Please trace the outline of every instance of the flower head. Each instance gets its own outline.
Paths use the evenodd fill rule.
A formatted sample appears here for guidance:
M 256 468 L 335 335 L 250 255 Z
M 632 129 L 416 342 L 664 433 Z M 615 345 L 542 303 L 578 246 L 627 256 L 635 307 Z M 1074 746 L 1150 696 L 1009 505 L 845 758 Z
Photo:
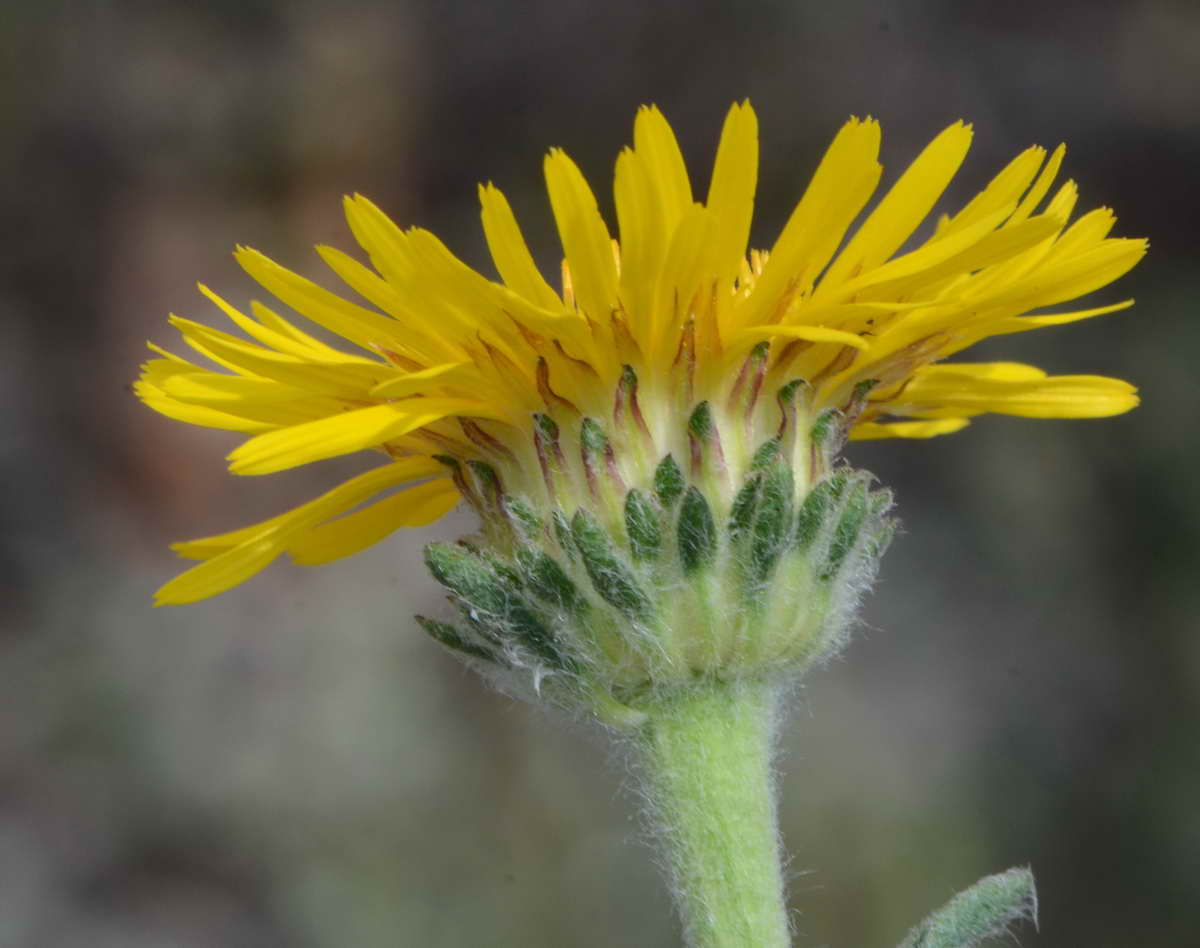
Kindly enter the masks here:
M 631 623 L 646 622 L 658 590 L 693 574 L 715 576 L 670 623 L 695 622 L 736 583 L 760 592 L 795 549 L 809 549 L 801 571 L 814 582 L 832 570 L 867 571 L 885 540 L 887 498 L 833 462 L 844 439 L 921 438 L 952 432 L 986 411 L 1035 417 L 1094 417 L 1122 413 L 1138 403 L 1132 385 L 1091 375 L 1052 376 L 1023 363 L 942 362 L 986 337 L 1053 326 L 1124 308 L 1133 301 L 1059 312 L 1041 311 L 1107 285 L 1135 265 L 1147 248 L 1144 240 L 1110 238 L 1115 216 L 1103 207 L 1073 220 L 1078 189 L 1070 180 L 1052 190 L 1065 150 L 1024 150 L 958 212 L 941 216 L 919 244 L 900 252 L 929 215 L 966 155 L 972 128 L 957 122 L 938 134 L 852 231 L 880 182 L 879 125 L 853 118 L 838 132 L 771 251 L 748 250 L 758 162 L 758 122 L 749 104 L 739 104 L 727 115 L 706 197 L 698 201 L 668 122 L 654 106 L 638 111 L 633 142 L 615 163 L 616 240 L 577 166 L 558 148 L 545 157 L 546 185 L 565 256 L 559 290 L 537 268 L 504 195 L 490 183 L 481 187 L 482 223 L 499 281 L 472 271 L 427 230 L 402 230 L 364 196 L 345 199 L 346 220 L 372 266 L 328 246 L 319 255 L 366 305 L 332 293 L 248 248 L 235 252 L 244 269 L 278 300 L 342 341 L 331 346 L 258 301 L 245 314 L 204 286 L 200 289 L 248 338 L 171 316 L 187 345 L 222 370 L 196 365 L 156 347 L 135 390 L 150 407 L 174 419 L 251 435 L 229 458 L 233 473 L 258 476 L 365 449 L 380 453 L 383 465 L 290 512 L 230 533 L 174 545 L 181 556 L 203 561 L 159 590 L 159 603 L 183 603 L 214 595 L 244 581 L 282 554 L 313 565 L 357 552 L 404 526 L 427 525 L 466 498 L 482 515 L 483 544 L 431 550 L 433 572 L 467 608 L 470 635 L 427 621 L 435 637 L 478 657 L 567 669 L 590 659 L 554 643 L 556 625 L 597 604 Z M 633 682 L 655 665 L 711 663 L 725 643 L 699 645 L 714 655 L 688 655 L 660 638 L 630 646 L 616 634 L 597 633 L 588 648 L 613 658 Z M 520 632 L 518 647 L 478 618 L 490 610 Z M 811 634 L 805 644 L 758 643 L 762 653 L 820 651 Z M 530 611 L 505 592 L 519 587 L 543 605 Z

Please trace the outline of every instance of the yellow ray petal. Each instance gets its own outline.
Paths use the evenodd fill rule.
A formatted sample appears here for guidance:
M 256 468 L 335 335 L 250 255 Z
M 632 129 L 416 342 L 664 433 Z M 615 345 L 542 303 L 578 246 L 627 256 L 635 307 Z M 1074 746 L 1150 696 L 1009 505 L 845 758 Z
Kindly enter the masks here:
M 681 219 L 662 265 L 657 287 L 657 300 L 653 313 L 653 323 L 650 329 L 650 362 L 659 364 L 674 357 L 678 344 L 678 333 L 689 317 L 692 301 L 704 282 L 715 277 L 715 251 L 718 246 L 716 238 L 718 223 L 711 211 L 699 204 L 693 204 Z
M 198 351 L 222 365 L 242 374 L 268 378 L 296 387 L 345 398 L 362 398 L 374 386 L 395 376 L 397 371 L 389 366 L 363 359 L 334 363 L 306 359 L 256 346 L 202 324 L 172 316 L 169 321 L 182 333 L 186 342 Z
M 231 321 L 262 346 L 302 359 L 341 362 L 358 362 L 370 365 L 375 363 L 364 357 L 340 352 L 309 337 L 305 340 L 296 328 L 288 325 L 286 332 L 277 325 L 269 326 L 248 317 L 202 283 L 197 285 L 200 292 L 221 309 Z M 276 317 L 281 323 L 287 323 L 281 317 Z
M 1016 225 L 1028 218 L 1048 192 L 1061 166 L 1065 153 L 1065 145 L 1060 144 L 1054 151 L 1039 175 L 1037 180 L 1022 199 L 1018 207 L 1008 222 L 1008 226 Z
M 922 386 L 931 386 L 935 384 L 952 385 L 973 383 L 976 379 L 1002 382 L 1020 382 L 1041 380 L 1048 377 L 1044 369 L 1028 364 L 1009 361 L 975 363 L 941 363 L 923 367 L 917 371 L 916 376 Z
M 479 384 L 480 377 L 473 363 L 447 363 L 408 373 L 381 383 L 374 387 L 370 392 L 371 398 L 402 398 L 429 391 L 441 385 L 454 384 L 470 386 L 472 382 Z
M 1005 207 L 1015 209 L 1019 200 L 1037 174 L 1045 158 L 1046 150 L 1039 146 L 1033 146 L 1020 153 L 978 194 L 973 198 L 956 214 L 948 219 L 938 228 L 937 238 L 948 237 Z
M 416 227 L 407 234 L 410 256 L 418 271 L 410 282 L 413 302 L 436 326 L 436 320 L 444 316 L 465 328 L 472 343 L 482 342 L 488 347 L 501 353 L 518 373 L 523 371 L 525 384 L 532 385 L 533 377 L 526 367 L 529 361 L 525 342 L 513 325 L 513 319 L 564 322 L 558 319 L 561 309 L 556 313 L 543 310 L 506 287 L 488 280 L 461 261 L 431 232 Z
M 662 113 L 655 105 L 640 107 L 635 119 L 634 130 L 634 148 L 639 160 L 645 165 L 648 180 L 655 195 L 664 220 L 665 230 L 668 236 L 684 212 L 692 203 L 692 191 L 683 157 L 674 134 Z
M 985 297 L 999 287 L 1007 287 L 1020 282 L 1046 263 L 1061 234 L 1050 236 L 1009 260 L 989 267 L 969 277 L 957 291 L 962 298 L 976 299 Z M 1078 191 L 1074 181 L 1066 181 L 1039 217 L 1065 222 L 1069 220 L 1078 197 Z
M 945 415 L 968 415 L 989 412 L 1039 418 L 1070 418 L 1105 417 L 1126 412 L 1138 404 L 1136 388 L 1121 380 L 1098 376 L 1047 376 L 1032 367 L 1006 363 L 990 365 L 938 365 L 919 370 L 905 389 L 886 410 L 902 414 L 933 417 Z
M 263 434 L 250 440 L 228 455 L 232 473 L 247 475 L 262 475 L 380 445 L 390 438 L 403 435 L 439 419 L 454 415 L 505 420 L 494 407 L 481 402 L 463 399 L 417 398 L 374 406 Z
M 1089 251 L 1102 243 L 1111 231 L 1116 222 L 1116 217 L 1109 208 L 1098 208 L 1082 216 L 1064 231 L 1046 256 L 1046 264 Z
M 1059 218 L 1040 216 L 1014 226 L 992 231 L 953 255 L 929 265 L 908 275 L 879 281 L 879 276 L 889 269 L 890 264 L 880 268 L 863 281 L 857 294 L 864 299 L 904 298 L 924 294 L 935 295 L 935 287 L 960 274 L 967 274 L 1014 259 L 1057 233 L 1064 222 Z M 964 231 L 930 245 L 931 250 L 953 245 L 959 237 L 970 232 Z
M 645 353 L 651 353 L 658 328 L 664 320 L 656 299 L 664 294 L 660 274 L 672 243 L 680 234 L 681 221 L 692 207 L 691 187 L 679 148 L 673 133 L 659 110 L 653 106 L 640 109 L 634 122 L 634 147 L 624 149 L 618 158 L 614 182 L 614 196 L 620 235 L 620 297 L 629 319 L 632 334 Z
M 810 281 L 826 264 L 853 220 L 862 209 L 877 185 L 882 169 L 877 159 L 880 139 L 879 125 L 875 121 L 852 119 L 838 133 L 772 250 L 748 298 L 741 302 L 735 316 L 735 327 L 768 323 L 777 315 L 781 301 L 789 293 L 802 288 L 805 281 Z
M 360 247 L 367 252 L 373 267 L 398 292 L 402 292 L 414 275 L 415 269 L 408 251 L 408 238 L 401 228 L 376 205 L 363 195 L 358 193 L 343 197 L 343 208 L 348 226 Z
M 257 434 L 274 430 L 278 425 L 207 407 L 184 403 L 168 396 L 160 389 L 141 381 L 134 383 L 134 392 L 141 401 L 155 411 L 171 419 L 199 426 L 252 434 Z
M 302 330 L 259 301 L 252 300 L 250 305 L 254 317 L 265 326 L 291 339 L 312 353 L 335 359 L 344 354 Z
M 877 266 L 891 256 L 924 220 L 959 168 L 969 148 L 973 134 L 970 126 L 958 121 L 938 135 L 899 178 L 831 266 L 823 279 L 823 283 L 835 285 L 856 274 Z
M 849 433 L 849 441 L 875 440 L 888 438 L 923 439 L 956 432 L 969 425 L 969 418 L 945 418 L 928 421 L 905 421 L 888 423 L 866 422 L 854 426 Z
M 1061 325 L 1127 309 L 1135 303 L 1132 298 L 1114 304 L 1060 313 L 1042 314 L 1031 316 L 1009 316 L 985 323 L 942 351 L 942 355 L 952 355 L 986 338 L 994 336 L 1022 332 Z
M 270 537 L 262 540 L 250 542 L 221 554 L 181 574 L 161 587 L 155 594 L 155 605 L 182 605 L 207 598 L 228 590 L 262 571 L 284 551 Z
M 634 150 L 626 148 L 618 157 L 614 180 L 614 199 L 617 215 L 620 245 L 620 299 L 630 319 L 632 333 L 643 349 L 649 350 L 655 322 L 654 296 L 659 272 L 668 248 L 668 240 L 677 222 L 671 221 L 669 227 L 645 161 Z
M 382 491 L 398 485 L 444 474 L 445 467 L 430 457 L 414 456 L 397 460 L 354 477 L 311 501 L 275 517 L 223 534 L 172 544 L 171 549 L 184 558 L 206 560 L 285 526 L 303 530 L 353 507 Z
M 479 186 L 482 223 L 491 256 L 502 279 L 511 289 L 541 308 L 555 310 L 562 308 L 562 301 L 544 278 L 533 260 L 508 201 L 500 190 L 489 183 Z
M 400 461 L 358 476 L 302 506 L 270 520 L 220 536 L 174 545 L 175 550 L 188 558 L 203 558 L 205 562 L 168 582 L 156 593 L 156 605 L 183 604 L 219 594 L 244 581 L 263 569 L 288 547 L 292 538 L 319 523 L 359 504 L 380 491 L 403 481 L 434 472 L 431 466 L 441 471 L 440 466 L 425 457 Z
M 153 386 L 160 386 L 168 379 L 177 375 L 194 373 L 203 370 L 198 366 L 151 343 L 146 346 L 163 357 L 161 358 L 148 360 L 140 366 L 141 372 L 138 380 Z
M 552 149 L 544 161 L 545 179 L 559 234 L 570 269 L 575 299 L 592 320 L 606 320 L 617 301 L 618 279 L 610 235 L 598 209 L 595 197 L 575 163 L 560 149 Z
M 746 255 L 751 223 L 758 168 L 758 128 L 756 116 L 749 102 L 732 106 L 726 118 L 719 143 L 706 205 L 716 221 L 716 259 L 718 269 L 714 276 L 731 283 Z
M 270 379 L 229 375 L 205 370 L 177 374 L 163 381 L 162 389 L 168 395 L 181 401 L 221 408 L 256 402 L 273 403 L 287 401 L 301 401 L 324 407 L 326 414 L 342 411 L 346 405 L 343 401 L 314 393 L 308 390 L 282 384 Z
M 207 372 L 178 375 L 164 383 L 163 389 L 168 396 L 179 402 L 198 407 L 205 407 L 278 428 L 304 423 L 344 411 L 347 407 L 344 401 L 283 385 L 264 379 L 254 379 Z
M 783 322 L 787 324 L 820 325 L 838 324 L 863 319 L 876 320 L 930 306 L 930 301 L 897 302 L 893 301 L 857 301 L 852 303 L 840 302 L 825 303 L 807 299 L 793 305 L 785 314 Z
M 1005 309 L 1015 314 L 1077 298 L 1114 281 L 1138 263 L 1148 248 L 1147 241 L 1138 239 L 1111 239 L 1082 254 L 1036 269 L 1023 278 L 1007 284 L 996 285 L 991 293 L 971 296 L 972 304 L 982 311 L 988 309 Z
M 835 287 L 822 282 L 814 294 L 819 299 L 849 297 L 864 288 L 916 275 L 956 257 L 986 239 L 1012 211 L 1014 205 L 1008 204 L 966 226 L 927 242 L 915 249 Z
M 444 477 L 405 490 L 360 510 L 316 527 L 288 542 L 288 553 L 295 562 L 305 565 L 321 565 L 353 554 L 381 541 L 399 528 L 424 526 L 445 515 L 457 505 L 461 497 L 451 481 Z
M 814 342 L 843 344 L 861 350 L 869 349 L 869 341 L 854 333 L 820 326 L 793 324 L 773 324 L 746 328 L 738 333 L 738 340 L 755 340 L 776 338 L 799 339 Z
M 432 319 L 414 307 L 412 301 L 399 292 L 396 287 L 348 255 L 334 248 L 319 245 L 317 249 L 323 260 L 347 285 L 364 298 L 397 320 L 402 338 L 394 335 L 386 347 L 421 362 L 429 361 L 438 362 L 465 358 L 466 351 L 458 340 L 460 334 L 452 332 L 454 324 Z
M 151 341 L 146 341 L 147 349 L 161 356 L 163 360 L 189 366 L 195 368 L 192 363 L 158 345 Z
M 328 330 L 368 350 L 372 345 L 385 344 L 403 336 L 403 329 L 392 319 L 359 306 L 341 298 L 283 267 L 251 248 L 240 247 L 234 256 L 247 273 L 271 293 L 302 315 Z

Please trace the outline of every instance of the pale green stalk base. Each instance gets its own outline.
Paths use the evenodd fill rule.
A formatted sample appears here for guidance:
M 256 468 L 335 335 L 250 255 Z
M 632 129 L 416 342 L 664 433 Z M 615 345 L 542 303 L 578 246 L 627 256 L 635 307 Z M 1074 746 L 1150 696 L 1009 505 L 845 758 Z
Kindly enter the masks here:
M 771 768 L 778 695 L 775 686 L 762 681 L 702 682 L 660 700 L 650 710 L 650 720 L 639 729 L 638 742 L 656 827 L 669 860 L 676 900 L 690 948 L 780 948 L 789 944 L 773 778 Z

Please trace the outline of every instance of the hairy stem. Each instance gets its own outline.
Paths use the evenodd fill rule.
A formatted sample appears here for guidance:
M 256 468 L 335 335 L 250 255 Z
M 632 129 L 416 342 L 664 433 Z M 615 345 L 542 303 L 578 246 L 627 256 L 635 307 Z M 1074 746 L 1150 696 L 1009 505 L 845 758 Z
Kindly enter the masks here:
M 683 689 L 654 703 L 649 721 L 638 730 L 638 742 L 656 828 L 668 858 L 676 900 L 689 948 L 780 948 L 789 944 L 774 787 L 771 769 L 777 698 L 776 688 L 762 681 L 714 682 Z

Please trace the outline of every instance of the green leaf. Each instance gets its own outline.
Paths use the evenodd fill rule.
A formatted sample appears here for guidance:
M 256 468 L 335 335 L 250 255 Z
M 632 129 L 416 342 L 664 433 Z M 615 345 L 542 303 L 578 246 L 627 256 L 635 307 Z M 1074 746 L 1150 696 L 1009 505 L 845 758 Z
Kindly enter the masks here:
M 606 601 L 632 619 L 643 621 L 653 614 L 652 601 L 641 588 L 628 568 L 617 556 L 606 532 L 591 514 L 581 509 L 575 515 L 571 523 L 572 535 L 596 592 Z
M 678 524 L 678 544 L 681 563 L 685 574 L 690 574 L 711 563 L 716 554 L 717 534 L 711 509 L 703 494 L 694 485 L 685 493 L 680 510 Z
M 962 892 L 911 930 L 898 948 L 974 948 L 985 940 L 1006 934 L 1011 924 L 1027 919 L 1037 924 L 1037 897 L 1033 875 L 1028 868 L 1014 868 L 1005 872 L 983 878 L 972 887 Z

